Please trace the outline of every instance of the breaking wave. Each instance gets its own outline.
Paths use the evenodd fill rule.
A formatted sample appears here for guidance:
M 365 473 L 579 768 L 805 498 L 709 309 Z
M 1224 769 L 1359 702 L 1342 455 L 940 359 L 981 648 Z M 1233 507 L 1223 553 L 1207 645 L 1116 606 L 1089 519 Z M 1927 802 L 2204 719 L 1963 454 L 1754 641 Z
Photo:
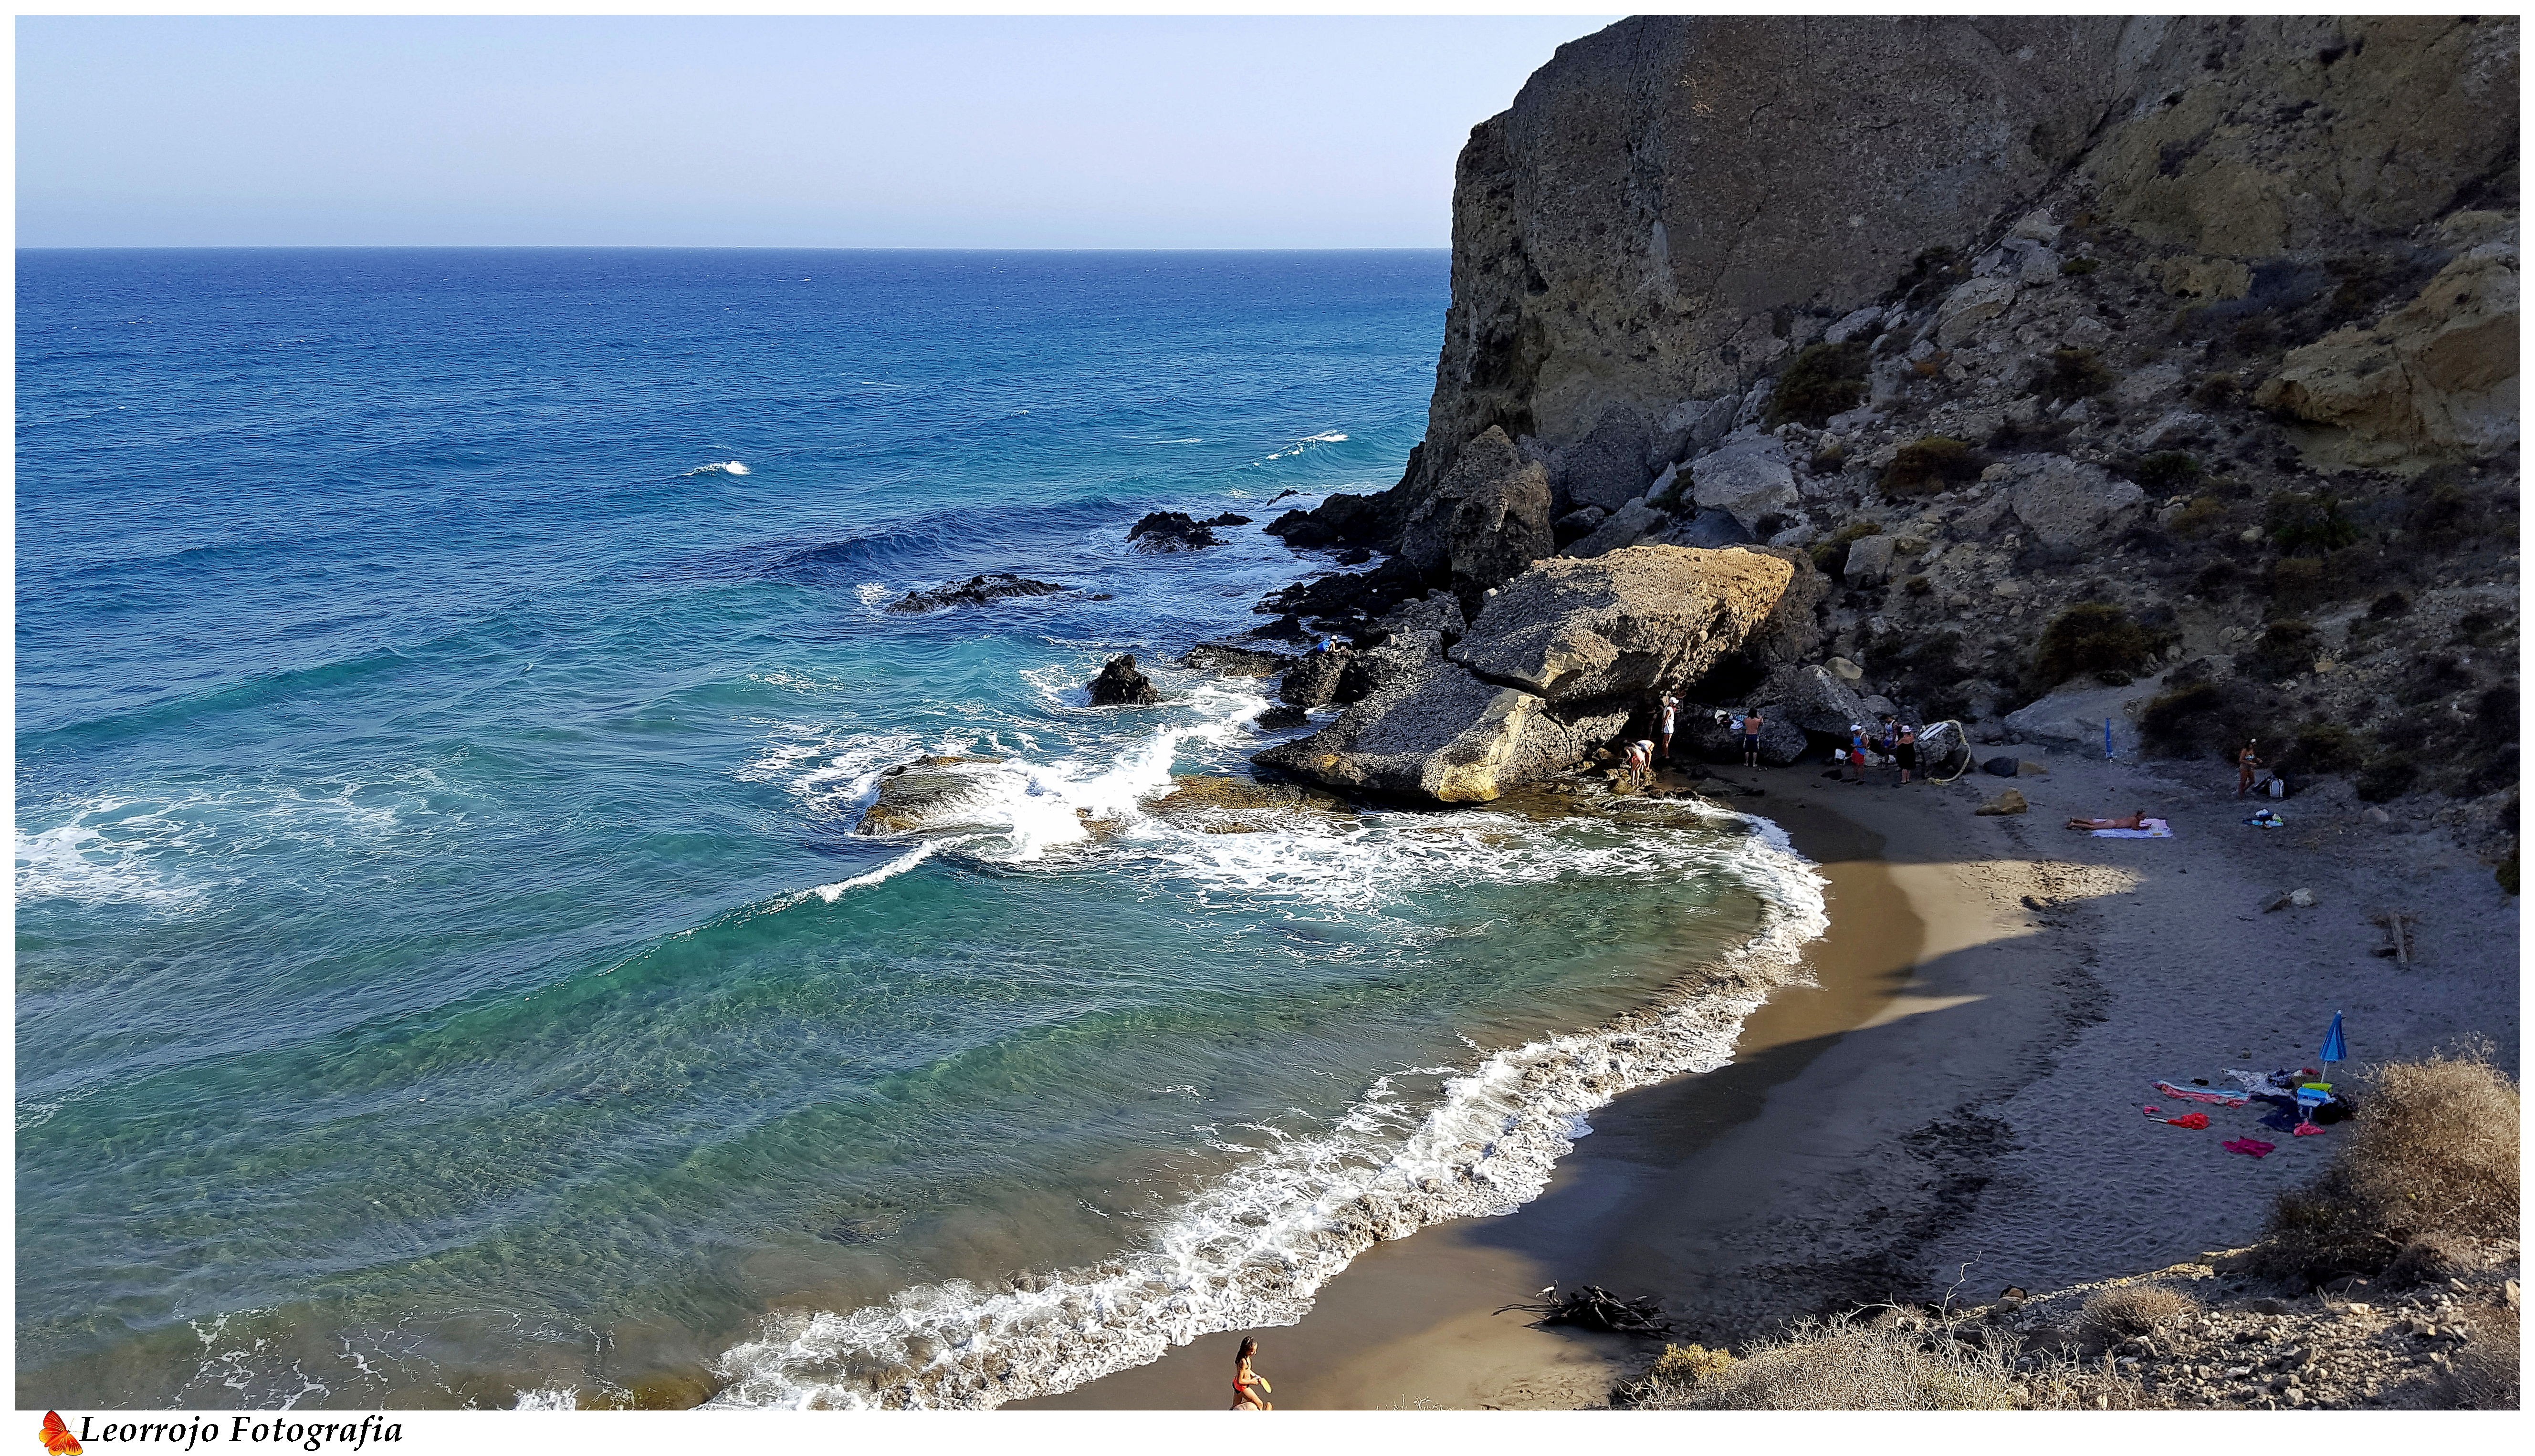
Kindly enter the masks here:
M 1323 1286 L 1368 1246 L 1452 1218 L 1508 1214 L 1538 1195 L 1593 1111 L 1628 1089 L 1726 1064 L 1743 1020 L 1779 985 L 1802 978 L 1801 948 L 1826 928 L 1822 880 L 1769 823 L 1717 810 L 1646 812 L 1638 823 L 1599 826 L 1473 810 L 1449 815 L 1241 808 L 1249 832 L 1213 832 L 1163 798 L 1180 744 L 1231 735 L 1265 702 L 1241 689 L 1219 689 L 1199 721 L 1158 728 L 1106 760 L 955 764 L 974 785 L 934 802 L 919 832 L 960 831 L 957 837 L 923 839 L 877 871 L 811 891 L 831 900 L 946 853 L 1019 866 L 1084 845 L 1118 873 L 1148 875 L 1180 891 L 1296 898 L 1341 909 L 1368 908 L 1441 880 L 1509 880 L 1649 874 L 1724 876 L 1764 902 L 1763 928 L 1736 952 L 1647 1006 L 1594 1029 L 1547 1036 L 1461 1066 L 1411 1068 L 1379 1077 L 1327 1132 L 1239 1149 L 1236 1165 L 1164 1219 L 1144 1246 L 1097 1265 L 1017 1277 L 999 1289 L 953 1281 L 911 1288 L 866 1308 L 779 1312 L 716 1360 L 717 1407 L 982 1408 L 1073 1388 L 1215 1331 L 1295 1323 Z

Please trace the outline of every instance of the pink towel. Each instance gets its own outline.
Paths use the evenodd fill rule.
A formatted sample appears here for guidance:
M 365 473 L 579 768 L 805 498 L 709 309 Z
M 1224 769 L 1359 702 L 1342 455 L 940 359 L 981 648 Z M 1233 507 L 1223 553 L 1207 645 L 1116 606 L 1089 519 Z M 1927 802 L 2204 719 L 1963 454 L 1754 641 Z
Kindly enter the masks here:
M 2226 1141 L 2221 1145 L 2227 1150 L 2244 1154 L 2258 1159 L 2275 1150 L 2275 1144 L 2257 1139 L 2244 1138 Z

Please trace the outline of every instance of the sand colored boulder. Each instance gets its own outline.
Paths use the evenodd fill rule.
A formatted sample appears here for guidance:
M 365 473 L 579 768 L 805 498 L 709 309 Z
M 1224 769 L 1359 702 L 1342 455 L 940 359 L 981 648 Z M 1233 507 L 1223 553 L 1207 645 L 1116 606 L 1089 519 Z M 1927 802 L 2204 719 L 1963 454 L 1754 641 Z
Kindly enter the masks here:
M 2490 453 L 2515 446 L 2518 436 L 2518 262 L 2514 224 L 2504 236 L 2470 249 L 2440 272 L 2412 302 L 2373 329 L 2343 329 L 2293 352 L 2257 393 L 2256 402 L 2317 424 L 2337 427 L 2391 455 L 2415 448 Z
M 2018 790 L 2009 788 L 1983 802 L 1974 812 L 1976 816 L 1992 817 L 2018 815 L 2029 812 L 2029 804 Z
M 1536 565 L 1493 595 L 1451 656 L 1478 676 L 1564 704 L 1645 693 L 1659 686 L 1696 681 L 1767 620 L 1793 576 L 1793 567 L 1778 558 L 1741 549 L 1705 550 L 1648 543 L 1590 560 L 1557 559 Z

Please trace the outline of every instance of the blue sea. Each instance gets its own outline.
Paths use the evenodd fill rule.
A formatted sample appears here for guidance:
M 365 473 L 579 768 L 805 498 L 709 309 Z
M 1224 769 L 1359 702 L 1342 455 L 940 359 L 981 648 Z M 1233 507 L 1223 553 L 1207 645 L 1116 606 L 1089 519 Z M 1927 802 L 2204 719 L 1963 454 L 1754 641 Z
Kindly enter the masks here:
M 1369 1242 L 1519 1205 L 1618 1090 L 1720 1063 L 1757 995 L 1681 984 L 1720 961 L 1784 963 L 1821 925 L 1820 884 L 1769 826 L 1710 813 L 1186 807 L 1182 780 L 1244 773 L 1272 686 L 1172 665 L 1191 643 L 1256 627 L 1264 592 L 1333 565 L 1260 530 L 1278 511 L 1393 482 L 1422 429 L 1449 287 L 1445 253 L 1111 254 L 589 250 L 22 251 L 18 278 L 16 797 L 18 1373 L 20 1407 L 982 1406 L 1071 1386 L 1208 1331 L 1288 1322 Z M 974 783 L 935 824 L 857 834 L 882 771 L 923 755 L 962 755 Z M 1064 584 L 1064 593 L 917 614 L 886 609 L 908 590 L 1005 570 Z M 1124 538 L 1150 509 L 1254 516 L 1210 551 L 1145 556 Z M 1158 708 L 1089 708 L 1082 685 L 1119 651 L 1134 651 L 1167 698 Z

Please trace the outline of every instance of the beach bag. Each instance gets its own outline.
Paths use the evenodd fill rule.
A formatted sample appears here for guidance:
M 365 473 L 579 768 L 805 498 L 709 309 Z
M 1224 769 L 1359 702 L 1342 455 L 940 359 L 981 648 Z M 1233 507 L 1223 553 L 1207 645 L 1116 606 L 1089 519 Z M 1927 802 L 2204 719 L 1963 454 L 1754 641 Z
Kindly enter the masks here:
M 2285 797 L 2285 789 L 2284 782 L 2279 778 L 2275 776 L 2268 780 L 2267 791 L 2270 797 L 2277 799 Z

